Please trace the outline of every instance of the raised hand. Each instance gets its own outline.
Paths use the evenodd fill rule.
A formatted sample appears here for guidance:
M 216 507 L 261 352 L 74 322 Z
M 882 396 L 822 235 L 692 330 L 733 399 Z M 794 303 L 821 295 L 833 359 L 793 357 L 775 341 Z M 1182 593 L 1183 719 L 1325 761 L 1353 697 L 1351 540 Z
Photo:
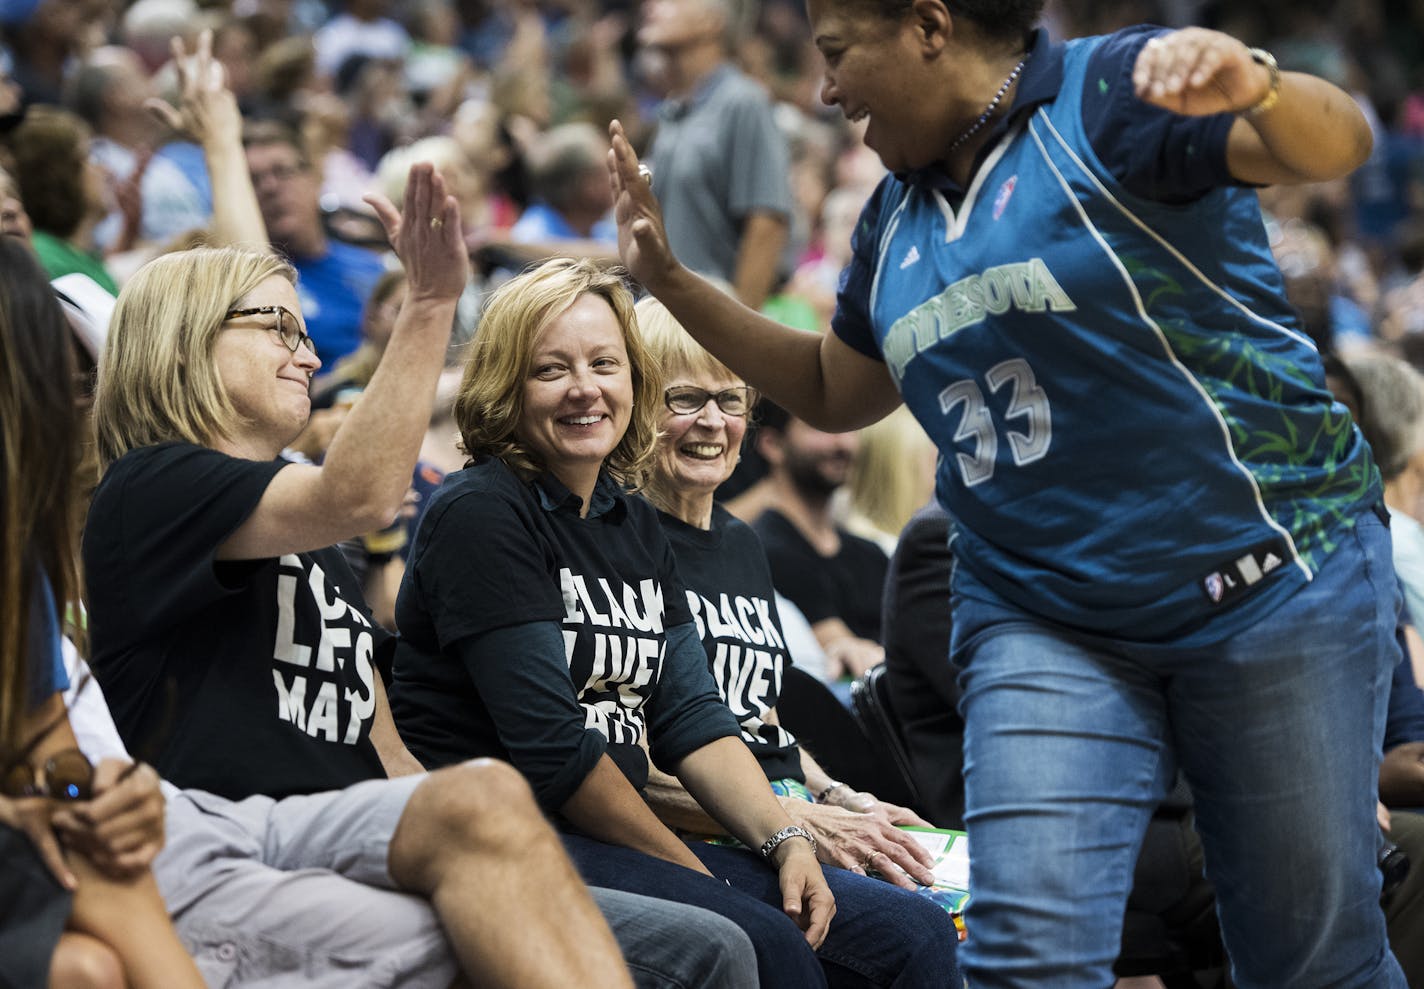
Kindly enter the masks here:
M 659 206 L 651 188 L 651 177 L 633 151 L 620 122 L 615 119 L 610 125 L 611 148 L 608 158 L 609 175 L 615 202 L 614 213 L 618 229 L 618 244 L 620 257 L 634 279 L 656 294 L 663 279 L 677 268 L 678 263 L 669 246 Z
M 457 199 L 447 193 L 444 181 L 430 163 L 417 163 L 411 167 L 405 189 L 403 208 L 398 212 L 388 198 L 379 194 L 367 194 L 363 199 L 375 210 L 385 229 L 391 246 L 403 264 L 408 278 L 407 299 L 411 301 L 458 298 L 469 279 L 469 261 L 462 230 Z
M 1146 102 L 1183 115 L 1200 116 L 1224 112 L 1240 112 L 1258 104 L 1270 91 L 1272 76 L 1266 67 L 1254 61 L 1247 46 L 1235 38 L 1219 32 L 1193 27 L 1158 36 L 1148 41 L 1141 51 L 1134 66 L 1133 81 L 1137 96 Z
M 170 47 L 179 85 L 180 105 L 177 109 L 160 98 L 154 97 L 145 101 L 145 107 L 170 129 L 183 133 L 199 144 L 223 137 L 235 138 L 240 136 L 242 121 L 235 97 L 227 86 L 224 66 L 212 56 L 212 31 L 205 29 L 200 34 L 193 52 L 188 52 L 182 39 L 173 37 Z

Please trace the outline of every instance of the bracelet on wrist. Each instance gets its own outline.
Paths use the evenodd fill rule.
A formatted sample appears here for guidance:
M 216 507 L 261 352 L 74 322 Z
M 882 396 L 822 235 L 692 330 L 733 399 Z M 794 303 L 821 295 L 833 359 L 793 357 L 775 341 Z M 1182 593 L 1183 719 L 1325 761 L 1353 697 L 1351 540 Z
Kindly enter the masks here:
M 781 829 L 769 837 L 761 846 L 759 850 L 761 855 L 765 860 L 770 861 L 777 848 L 786 840 L 792 838 L 803 838 L 810 843 L 813 855 L 816 851 L 816 843 L 812 835 L 805 829 L 797 825 L 791 825 Z
M 1254 104 L 1238 112 L 1241 117 L 1252 118 L 1269 111 L 1279 103 L 1281 87 L 1281 74 L 1275 58 L 1271 53 L 1259 48 L 1253 48 L 1248 51 L 1252 61 L 1265 67 L 1269 74 L 1269 87 L 1267 93 Z
M 816 803 L 823 804 L 827 802 L 830 795 L 835 791 L 842 788 L 848 788 L 848 785 L 843 782 L 832 780 L 828 785 L 817 793 L 814 798 Z

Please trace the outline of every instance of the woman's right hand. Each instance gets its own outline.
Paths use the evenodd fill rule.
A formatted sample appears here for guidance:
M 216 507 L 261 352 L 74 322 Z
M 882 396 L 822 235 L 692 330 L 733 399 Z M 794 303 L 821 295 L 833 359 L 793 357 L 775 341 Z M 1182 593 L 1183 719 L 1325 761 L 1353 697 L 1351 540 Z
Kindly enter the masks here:
M 51 825 L 53 802 L 47 797 L 33 797 L 11 798 L 0 796 L 0 822 L 26 834 L 44 863 L 62 886 L 71 891 L 77 888 L 77 880 L 66 864 L 64 855 Z
M 644 171 L 625 134 L 621 122 L 614 120 L 610 125 L 611 148 L 608 159 L 610 179 L 615 202 L 614 213 L 618 229 L 618 246 L 621 259 L 634 279 L 656 295 L 662 282 L 676 270 L 679 264 L 669 245 L 658 202 L 652 192 L 650 173 Z
M 212 54 L 212 30 L 205 29 L 200 33 L 194 51 L 190 53 L 181 38 L 176 37 L 171 40 L 171 50 L 178 83 L 180 106 L 176 109 L 161 98 L 154 97 L 145 101 L 145 107 L 170 129 L 186 135 L 199 144 L 226 139 L 240 140 L 242 120 L 235 96 L 227 86 L 224 66 Z
M 379 194 L 368 194 L 363 198 L 376 212 L 386 231 L 390 244 L 404 266 L 407 277 L 407 303 L 457 299 L 469 280 L 469 261 L 462 231 L 458 201 L 447 193 L 444 181 L 431 164 L 422 162 L 411 166 L 405 190 L 403 208 L 398 212 L 388 198 Z
M 64 805 L 55 810 L 52 822 L 55 829 L 64 836 L 67 845 L 82 855 L 104 874 L 115 879 L 131 879 L 148 869 L 163 847 L 165 839 L 165 801 L 157 772 L 146 764 L 132 764 L 126 760 L 106 759 L 95 767 L 92 799 Z
M 809 844 L 796 839 L 784 841 L 773 855 L 773 861 L 778 873 L 778 881 L 783 901 L 783 910 L 800 928 L 812 949 L 818 949 L 826 937 L 830 923 L 836 911 L 836 904 L 816 855 L 812 854 Z

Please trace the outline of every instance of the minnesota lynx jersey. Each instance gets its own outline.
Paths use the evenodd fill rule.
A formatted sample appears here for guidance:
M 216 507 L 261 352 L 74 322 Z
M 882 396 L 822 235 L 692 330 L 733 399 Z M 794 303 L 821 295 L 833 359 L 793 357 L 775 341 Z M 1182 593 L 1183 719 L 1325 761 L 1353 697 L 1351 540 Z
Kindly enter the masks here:
M 1331 404 L 1317 351 L 1287 305 L 1253 190 L 1219 186 L 1191 203 L 1170 205 L 1138 197 L 1123 187 L 1096 155 L 1082 123 L 1085 70 L 1102 37 L 1055 47 L 1064 74 L 1056 95 L 1022 112 L 984 160 L 956 208 L 934 185 L 887 177 L 862 214 L 834 328 L 850 346 L 885 361 L 906 402 L 941 450 L 937 493 L 957 524 L 956 559 L 991 590 L 1035 615 L 1087 631 L 1144 641 L 1222 636 L 1255 620 L 1315 574 L 1360 509 L 1381 497 L 1377 470 L 1343 407 Z

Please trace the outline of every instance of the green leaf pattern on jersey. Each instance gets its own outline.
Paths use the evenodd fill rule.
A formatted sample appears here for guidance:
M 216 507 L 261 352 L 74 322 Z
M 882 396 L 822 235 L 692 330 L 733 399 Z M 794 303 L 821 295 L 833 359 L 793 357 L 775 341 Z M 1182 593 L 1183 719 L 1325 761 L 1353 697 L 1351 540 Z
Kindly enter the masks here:
M 1347 413 L 1294 408 L 1287 398 L 1315 385 L 1305 370 L 1270 347 L 1279 331 L 1260 326 L 1243 315 L 1239 334 L 1208 332 L 1195 326 L 1184 312 L 1185 290 L 1171 275 L 1121 254 L 1146 308 L 1164 334 L 1176 356 L 1208 394 L 1228 427 L 1236 456 L 1254 476 L 1268 511 L 1292 535 L 1301 558 L 1314 573 L 1336 547 L 1331 535 L 1348 529 L 1361 502 L 1380 482 L 1367 444 L 1353 445 L 1352 421 Z M 1236 412 L 1240 405 L 1270 403 L 1275 415 L 1274 423 L 1253 422 Z

